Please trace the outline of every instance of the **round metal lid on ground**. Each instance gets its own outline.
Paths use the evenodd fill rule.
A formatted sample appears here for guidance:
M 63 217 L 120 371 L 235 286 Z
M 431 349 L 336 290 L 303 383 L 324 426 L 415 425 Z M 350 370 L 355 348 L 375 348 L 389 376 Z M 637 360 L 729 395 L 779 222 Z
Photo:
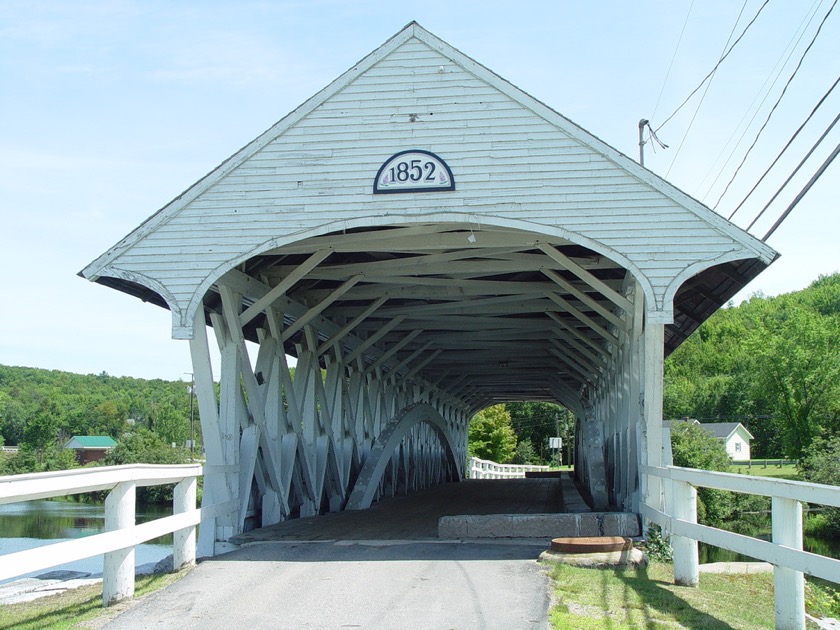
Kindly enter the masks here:
M 632 539 L 618 536 L 604 536 L 602 537 L 563 537 L 551 539 L 551 550 L 556 552 L 567 553 L 602 553 L 628 550 L 632 548 Z

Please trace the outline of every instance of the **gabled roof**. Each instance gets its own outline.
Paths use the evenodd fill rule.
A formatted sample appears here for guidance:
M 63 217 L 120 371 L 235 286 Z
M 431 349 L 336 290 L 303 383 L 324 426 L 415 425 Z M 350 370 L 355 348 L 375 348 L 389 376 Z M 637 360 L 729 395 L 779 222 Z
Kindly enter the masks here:
M 543 118 L 551 122 L 574 138 L 617 164 L 631 174 L 656 189 L 753 252 L 765 265 L 770 264 L 778 255 L 772 248 L 742 230 L 662 178 L 653 173 L 561 114 L 426 30 L 413 20 L 385 43 L 240 150 L 149 218 L 123 239 L 82 270 L 79 275 L 95 281 L 105 266 L 221 179 L 354 80 L 399 46 L 411 38 L 417 38 L 444 55 L 475 76 L 483 80 Z
M 382 340 L 364 359 L 372 364 L 391 346 L 413 357 L 430 349 L 441 353 L 439 365 L 467 360 L 481 389 L 505 397 L 505 388 L 523 391 L 503 370 L 529 354 L 544 362 L 531 367 L 545 380 L 557 366 L 568 376 L 568 387 L 597 379 L 610 353 L 601 346 L 619 342 L 609 327 L 623 326 L 614 309 L 630 312 L 624 292 L 633 294 L 647 322 L 666 324 L 665 349 L 668 353 L 775 258 L 773 250 L 530 95 L 412 22 L 388 41 L 200 180 L 83 270 L 84 277 L 171 309 L 174 338 L 192 338 L 196 316 L 222 313 L 220 284 L 244 297 L 246 309 L 271 294 L 291 329 L 284 341 L 287 354 L 295 354 L 310 314 L 324 342 L 369 309 L 345 344 L 353 352 L 370 339 Z M 386 160 L 404 150 L 420 150 L 444 158 L 459 185 L 445 194 L 374 195 L 373 180 Z M 242 331 L 248 340 L 257 340 L 265 317 L 262 304 L 249 315 Z M 556 341 L 569 336 L 579 348 L 545 347 L 545 330 L 565 328 Z M 384 370 L 397 366 L 406 373 L 425 367 L 404 365 L 392 354 Z M 424 369 L 432 381 L 445 378 L 431 366 Z M 545 385 L 528 376 L 528 386 L 543 393 Z M 584 304 L 583 311 L 568 309 L 565 299 Z M 564 362 L 568 352 L 582 359 L 570 365 Z M 325 305 L 313 316 L 307 304 Z M 499 384 L 487 380 L 492 366 Z M 484 231 L 476 243 L 472 227 Z
M 751 440 L 755 437 L 739 422 L 711 423 L 702 423 L 695 419 L 687 418 L 683 418 L 678 420 L 664 421 L 663 426 L 669 428 L 679 424 L 696 424 L 715 437 L 724 441 L 729 439 L 740 427 Z
M 109 436 L 74 436 L 65 443 L 65 448 L 78 449 L 109 449 L 116 446 L 116 442 Z
M 755 437 L 739 422 L 726 422 L 724 423 L 702 423 L 699 425 L 716 437 L 720 439 L 726 440 L 734 434 L 740 426 L 746 435 L 751 439 Z

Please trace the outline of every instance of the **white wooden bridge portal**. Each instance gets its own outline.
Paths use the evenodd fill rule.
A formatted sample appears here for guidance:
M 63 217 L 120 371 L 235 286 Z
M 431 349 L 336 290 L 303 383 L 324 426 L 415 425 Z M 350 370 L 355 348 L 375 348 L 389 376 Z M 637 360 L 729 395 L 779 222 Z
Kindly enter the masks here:
M 251 527 L 321 512 L 363 508 L 384 495 L 414 490 L 463 477 L 468 419 L 493 403 L 517 400 L 554 401 L 575 412 L 577 419 L 576 473 L 598 508 L 638 511 L 641 502 L 658 505 L 659 479 L 639 473 L 640 466 L 661 464 L 662 358 L 776 257 L 773 250 L 413 22 L 170 203 L 83 270 L 83 276 L 171 310 L 173 338 L 189 340 L 207 459 L 200 553 L 212 555 L 216 544 Z M 206 323 L 221 351 L 221 375 L 212 374 Z M 293 378 L 285 355 L 298 358 Z M 246 340 L 258 345 L 253 357 Z

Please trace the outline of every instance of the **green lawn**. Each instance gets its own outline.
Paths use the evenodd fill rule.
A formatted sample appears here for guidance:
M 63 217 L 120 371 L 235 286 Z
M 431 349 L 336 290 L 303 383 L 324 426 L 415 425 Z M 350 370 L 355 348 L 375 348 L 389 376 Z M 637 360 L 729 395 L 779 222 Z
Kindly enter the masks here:
M 60 630 L 76 628 L 99 627 L 103 617 L 107 618 L 118 614 L 124 606 L 122 603 L 107 609 L 102 607 L 102 583 L 71 590 L 57 595 L 45 597 L 25 603 L 0 606 L 0 629 L 31 630 Z M 184 576 L 190 570 L 185 570 L 177 573 L 142 576 L 137 577 L 135 583 L 135 597 L 139 597 L 169 585 Z
M 774 464 L 769 464 L 765 467 L 759 464 L 753 464 L 750 468 L 746 464 L 736 463 L 731 465 L 731 472 L 756 476 L 802 481 L 796 464 L 784 464 L 780 467 Z
M 556 630 L 580 630 L 608 628 L 612 630 L 674 628 L 708 629 L 719 628 L 757 629 L 772 628 L 774 624 L 773 584 L 772 574 L 736 575 L 702 574 L 700 588 L 674 586 L 672 564 L 652 563 L 647 570 L 614 570 L 590 569 L 559 565 L 553 568 L 557 603 L 551 614 L 552 628 Z
M 695 630 L 720 629 L 762 629 L 774 627 L 773 573 L 755 574 L 701 574 L 699 588 L 676 586 L 673 582 L 673 565 L 654 561 L 645 569 L 588 569 L 559 564 L 551 567 L 551 575 L 554 581 L 556 603 L 551 612 L 552 630 L 611 630 L 683 628 Z M 837 617 L 840 613 L 840 594 L 835 585 L 809 578 L 806 584 L 805 598 L 807 612 L 817 617 Z

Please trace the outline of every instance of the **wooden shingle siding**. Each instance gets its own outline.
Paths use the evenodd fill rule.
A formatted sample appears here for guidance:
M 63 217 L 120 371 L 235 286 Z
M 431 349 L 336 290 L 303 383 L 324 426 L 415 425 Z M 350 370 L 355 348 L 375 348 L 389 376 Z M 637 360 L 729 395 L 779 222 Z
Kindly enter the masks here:
M 756 255 L 708 221 L 540 115 L 524 104 L 417 38 L 408 39 L 289 126 L 122 253 L 111 263 L 117 269 L 148 274 L 164 284 L 181 305 L 188 304 L 196 288 L 211 274 L 221 274 L 238 255 L 255 254 L 264 243 L 292 242 L 314 230 L 342 229 L 349 220 L 355 225 L 402 224 L 432 213 L 446 213 L 450 220 L 491 225 L 496 221 L 525 221 L 537 234 L 551 227 L 585 236 L 597 252 L 625 257 L 647 278 L 659 302 L 676 274 L 698 261 L 741 249 L 745 258 Z M 372 196 L 372 184 L 378 168 L 393 154 L 413 147 L 433 151 L 448 163 L 455 177 L 456 191 L 434 193 Z

